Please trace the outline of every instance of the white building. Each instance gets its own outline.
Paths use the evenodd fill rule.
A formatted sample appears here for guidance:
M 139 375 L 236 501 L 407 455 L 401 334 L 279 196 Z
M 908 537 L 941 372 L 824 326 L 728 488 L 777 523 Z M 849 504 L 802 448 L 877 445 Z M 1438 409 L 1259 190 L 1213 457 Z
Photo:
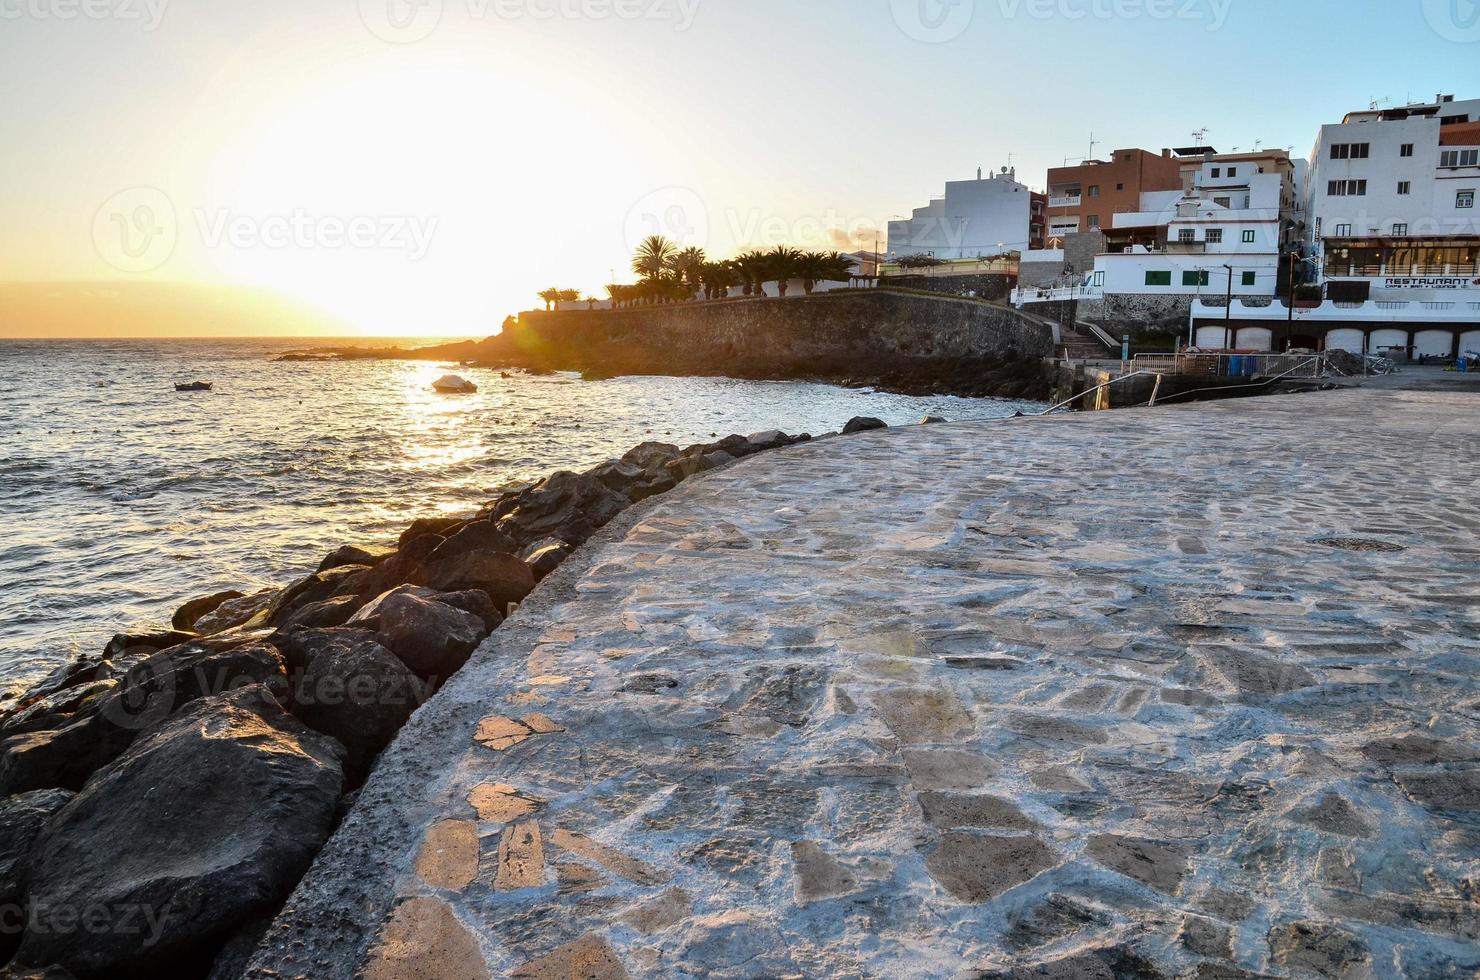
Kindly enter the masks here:
M 1139 212 L 1116 214 L 1107 240 L 1130 243 L 1098 256 L 1086 284 L 1108 295 L 1191 296 L 1199 295 L 1273 297 L 1278 282 L 1281 250 L 1283 174 L 1230 169 L 1209 161 L 1194 174 L 1192 190 L 1143 192 Z
M 1015 180 L 1015 171 L 1004 168 L 1000 173 L 971 180 L 947 182 L 943 197 L 913 211 L 911 218 L 889 222 L 887 253 L 894 260 L 914 255 L 932 255 L 941 259 L 959 259 L 1026 251 L 1036 238 L 1032 231 L 1033 191 Z
M 1346 302 L 1480 302 L 1480 223 L 1475 199 L 1480 190 L 1480 100 L 1457 102 L 1445 95 L 1432 103 L 1349 113 L 1340 124 L 1322 126 L 1315 148 L 1308 182 L 1309 242 L 1328 298 Z

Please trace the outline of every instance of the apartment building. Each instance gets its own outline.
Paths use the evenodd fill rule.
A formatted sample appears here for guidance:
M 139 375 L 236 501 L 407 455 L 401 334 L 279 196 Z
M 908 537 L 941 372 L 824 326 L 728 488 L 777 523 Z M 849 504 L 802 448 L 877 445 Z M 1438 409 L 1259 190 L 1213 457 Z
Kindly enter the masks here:
M 887 253 L 892 260 L 915 255 L 930 255 L 944 260 L 963 259 L 1024 251 L 1041 245 L 1045 197 L 1017 181 L 1015 171 L 1007 167 L 986 177 L 978 170 L 977 179 L 947 182 L 944 195 L 913 211 L 910 218 L 889 222 Z
M 1200 182 L 1205 185 L 1221 180 L 1234 184 L 1256 174 L 1277 174 L 1281 180 L 1279 203 L 1282 222 L 1281 244 L 1296 248 L 1304 239 L 1304 192 L 1307 176 L 1307 161 L 1295 158 L 1284 149 L 1221 153 L 1209 146 L 1175 148 L 1172 153 L 1177 157 L 1184 189 L 1191 191 Z
M 1143 193 L 1159 191 L 1179 191 L 1183 189 L 1180 166 L 1169 148 L 1158 154 L 1140 149 L 1118 149 L 1106 160 L 1087 160 L 1077 165 L 1050 169 L 1048 173 L 1047 236 L 1050 247 L 1069 235 L 1111 228 L 1114 214 L 1138 211 Z

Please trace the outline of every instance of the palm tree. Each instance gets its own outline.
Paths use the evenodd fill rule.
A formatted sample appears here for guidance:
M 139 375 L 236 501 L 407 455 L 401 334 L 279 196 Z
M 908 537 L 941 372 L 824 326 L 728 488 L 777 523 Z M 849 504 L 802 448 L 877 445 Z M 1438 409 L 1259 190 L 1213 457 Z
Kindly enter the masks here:
M 545 302 L 547 312 L 552 311 L 554 303 L 560 300 L 562 291 L 557 288 L 552 287 L 541 291 L 537 294 L 539 298 Z
M 633 271 L 646 280 L 654 280 L 660 277 L 677 253 L 676 245 L 662 236 L 654 235 L 647 238 L 637 247 L 632 264 Z
M 689 246 L 671 257 L 667 262 L 668 268 L 672 270 L 680 284 L 687 283 L 689 287 L 697 287 L 699 270 L 706 262 L 706 256 L 704 250 L 695 246 Z
M 798 250 L 785 246 L 778 246 L 764 255 L 766 280 L 773 280 L 777 282 L 779 296 L 785 298 L 791 279 L 797 277 L 802 255 Z
M 766 270 L 766 259 L 763 253 L 751 250 L 743 253 L 731 262 L 743 285 L 743 296 L 764 295 L 764 278 Z
M 853 261 L 841 253 L 834 252 L 808 252 L 802 255 L 797 267 L 797 275 L 802 279 L 805 293 L 809 295 L 813 293 L 816 283 L 832 281 L 849 281 L 853 274 Z
M 558 291 L 557 301 L 562 302 L 574 303 L 581 299 L 581 294 L 579 290 L 573 289 L 563 289 Z

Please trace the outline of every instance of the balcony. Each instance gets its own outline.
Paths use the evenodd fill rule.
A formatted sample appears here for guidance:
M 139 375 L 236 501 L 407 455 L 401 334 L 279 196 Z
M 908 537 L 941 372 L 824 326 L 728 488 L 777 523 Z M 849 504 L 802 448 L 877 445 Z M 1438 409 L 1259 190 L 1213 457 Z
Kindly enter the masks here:
M 1062 207 L 1069 207 L 1076 208 L 1080 206 L 1082 200 L 1081 196 L 1068 196 L 1064 197 L 1050 197 L 1048 203 L 1049 208 Z

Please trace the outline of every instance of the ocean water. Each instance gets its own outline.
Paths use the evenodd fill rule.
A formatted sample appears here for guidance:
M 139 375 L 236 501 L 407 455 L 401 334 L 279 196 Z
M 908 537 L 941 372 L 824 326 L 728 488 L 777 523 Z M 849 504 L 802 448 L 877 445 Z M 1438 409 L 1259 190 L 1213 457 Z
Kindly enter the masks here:
M 438 396 L 428 385 L 454 365 L 410 362 L 271 363 L 271 356 L 306 344 L 299 339 L 207 341 L 0 341 L 0 697 L 14 693 L 78 651 L 96 652 L 115 631 L 165 622 L 182 601 L 205 593 L 282 584 L 315 568 L 324 553 L 343 543 L 390 541 L 415 517 L 471 511 L 512 483 L 591 466 L 649 439 L 685 444 L 773 428 L 821 433 L 863 414 L 905 425 L 931 413 L 957 420 L 994 418 L 1042 408 L 1040 403 L 946 397 L 911 397 L 801 383 L 638 377 L 586 383 L 574 376 L 500 378 L 498 371 L 456 369 L 481 387 L 474 396 Z M 212 393 L 176 394 L 175 381 L 213 380 Z

